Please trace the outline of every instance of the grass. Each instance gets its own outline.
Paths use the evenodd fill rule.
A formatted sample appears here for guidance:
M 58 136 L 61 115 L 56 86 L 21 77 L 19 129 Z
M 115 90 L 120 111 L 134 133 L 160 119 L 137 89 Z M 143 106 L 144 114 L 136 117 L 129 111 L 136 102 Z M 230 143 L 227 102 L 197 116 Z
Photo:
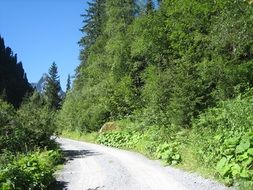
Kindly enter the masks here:
M 185 144 L 187 145 L 182 145 L 180 148 L 180 154 L 182 157 L 182 162 L 178 165 L 175 167 L 182 169 L 186 171 L 198 173 L 200 175 L 205 178 L 213 179 L 217 180 L 219 179 L 215 178 L 215 172 L 213 168 L 207 167 L 201 164 L 198 157 L 195 155 L 195 151 L 191 144 Z
M 64 130 L 64 132 L 63 130 L 60 136 L 65 138 L 69 138 L 75 140 L 83 141 L 93 143 L 95 143 L 95 141 L 98 135 L 98 132 L 87 133 L 83 133 L 76 131 L 68 131 Z

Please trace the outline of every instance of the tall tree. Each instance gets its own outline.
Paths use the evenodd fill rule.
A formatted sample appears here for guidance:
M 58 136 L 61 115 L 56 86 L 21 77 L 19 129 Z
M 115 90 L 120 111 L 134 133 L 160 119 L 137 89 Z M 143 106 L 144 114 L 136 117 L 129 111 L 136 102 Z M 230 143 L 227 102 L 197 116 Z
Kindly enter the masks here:
M 67 82 L 66 87 L 66 94 L 71 88 L 71 83 L 70 74 L 68 74 Z
M 146 8 L 146 12 L 147 14 L 153 12 L 154 8 L 154 5 L 152 0 L 147 0 Z
M 57 66 L 55 62 L 53 62 L 49 70 L 49 75 L 47 78 L 47 80 L 45 90 L 45 94 L 48 106 L 52 109 L 58 109 L 60 108 L 60 104 L 61 100 L 60 93 L 61 88 L 60 85 L 60 81 L 59 79 Z
M 10 103 L 16 107 L 19 107 L 24 97 L 27 93 L 32 91 L 32 88 L 27 79 L 27 77 L 22 65 L 22 63 L 17 61 L 17 55 L 13 53 L 10 47 L 6 47 L 4 41 L 4 40 L 0 35 L 0 95 L 4 92 L 6 100 Z
M 103 24 L 104 26 L 105 12 L 105 0 L 93 0 L 90 2 L 88 2 L 89 7 L 86 11 L 86 14 L 84 14 L 80 15 L 84 18 L 83 22 L 83 26 L 80 30 L 84 35 L 79 42 L 79 45 L 83 48 L 80 53 L 80 58 L 82 62 L 85 62 L 87 58 L 88 53 L 88 49 L 95 43 L 97 38 L 102 34 Z
M 83 37 L 80 39 L 79 44 L 80 45 L 82 49 L 81 49 L 79 58 L 81 62 L 79 66 L 76 69 L 76 71 L 75 78 L 76 76 L 75 85 L 77 88 L 81 88 L 78 86 L 82 86 L 82 77 L 80 77 L 82 68 L 85 67 L 90 50 L 91 46 L 94 45 L 99 36 L 101 36 L 105 22 L 105 17 L 106 19 L 105 12 L 105 0 L 93 0 L 90 2 L 88 2 L 89 7 L 86 11 L 86 13 L 81 15 L 83 18 L 83 27 L 79 30 L 83 33 Z

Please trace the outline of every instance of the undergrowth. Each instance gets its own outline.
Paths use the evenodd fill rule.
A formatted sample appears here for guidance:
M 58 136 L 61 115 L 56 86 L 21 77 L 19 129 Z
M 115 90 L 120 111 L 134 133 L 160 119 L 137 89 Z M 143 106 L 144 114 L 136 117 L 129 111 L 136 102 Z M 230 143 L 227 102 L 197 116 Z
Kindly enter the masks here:
M 162 138 L 164 131 L 163 127 L 157 130 L 157 126 L 152 126 L 148 127 L 144 130 L 140 130 L 137 126 L 139 124 L 133 123 L 129 123 L 131 122 L 127 121 L 122 121 L 118 122 L 121 126 L 118 130 L 102 133 L 100 133 L 96 141 L 97 143 L 118 148 L 133 150 L 143 153 L 152 158 L 157 159 L 161 159 L 164 165 L 177 165 L 181 160 L 181 156 L 178 149 L 179 143 L 172 140 L 172 138 L 166 140 L 165 142 Z
M 21 154 L 14 157 L 5 153 L 0 159 L 1 164 L 0 169 L 0 190 L 22 190 L 26 189 L 35 190 L 41 189 L 39 190 L 47 189 L 48 185 L 50 185 L 54 180 L 54 174 L 56 166 L 61 160 L 62 156 L 60 151 L 54 151 L 52 150 L 48 151 L 37 151 L 32 153 L 26 154 Z
M 185 169 L 198 172 L 208 177 L 215 178 L 229 186 L 233 185 L 243 189 L 253 189 L 253 135 L 253 98 L 249 95 L 245 95 L 244 97 L 240 96 L 232 100 L 222 101 L 215 107 L 209 109 L 200 115 L 197 119 L 193 120 L 193 127 L 190 129 L 182 129 L 173 127 L 145 126 L 141 123 L 125 120 L 117 122 L 120 127 L 118 130 L 110 131 L 99 134 L 96 142 L 102 144 L 119 148 L 129 149 L 141 152 L 153 158 L 161 159 L 164 164 L 173 165 L 178 165 Z

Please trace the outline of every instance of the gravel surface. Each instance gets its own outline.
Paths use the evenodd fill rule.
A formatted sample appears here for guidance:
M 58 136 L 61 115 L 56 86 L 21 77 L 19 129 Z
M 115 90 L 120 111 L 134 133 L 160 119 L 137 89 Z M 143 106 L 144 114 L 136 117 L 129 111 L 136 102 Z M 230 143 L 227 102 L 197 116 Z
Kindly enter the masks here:
M 57 189 L 60 190 L 126 190 L 225 190 L 230 189 L 211 180 L 205 179 L 195 174 L 189 173 L 170 167 L 164 167 L 157 161 L 150 160 L 140 154 L 128 151 L 98 145 L 60 138 L 61 139 L 57 139 L 63 149 L 68 160 L 64 166 L 63 170 L 59 172 L 57 179 Z

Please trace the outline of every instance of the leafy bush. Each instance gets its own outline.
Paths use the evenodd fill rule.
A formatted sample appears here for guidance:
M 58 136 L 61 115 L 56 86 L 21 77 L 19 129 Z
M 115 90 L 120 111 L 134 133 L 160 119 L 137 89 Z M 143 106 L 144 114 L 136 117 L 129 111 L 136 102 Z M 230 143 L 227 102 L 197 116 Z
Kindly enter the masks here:
M 249 181 L 253 180 L 253 132 L 250 132 L 243 135 L 239 135 L 235 137 L 231 137 L 226 139 L 222 141 L 222 143 L 219 148 L 221 153 L 222 157 L 218 162 L 216 168 L 218 173 L 220 177 L 224 179 L 227 184 L 232 184 L 234 180 L 235 181 L 237 180 L 238 181 L 242 180 Z
M 32 102 L 28 102 L 22 105 L 20 109 L 16 112 L 11 106 L 4 102 L 0 100 L 0 151 L 6 150 L 14 152 L 25 152 L 36 149 L 38 147 L 44 148 L 45 147 L 52 147 L 55 143 L 49 138 L 55 133 L 56 129 L 54 122 L 54 113 L 49 111 L 46 106 L 38 105 Z
M 9 104 L 0 99 L 0 153 L 6 146 L 4 145 L 8 145 L 10 143 L 6 138 L 13 130 L 13 126 L 15 122 L 15 117 L 16 113 L 13 107 Z
M 47 106 L 39 106 L 31 102 L 29 102 L 25 104 L 17 111 L 17 120 L 20 125 L 22 129 L 22 133 L 25 135 L 20 138 L 24 138 L 24 142 L 26 142 L 26 146 L 31 149 L 34 147 L 50 147 L 53 145 L 53 141 L 51 140 L 51 136 L 54 135 L 57 130 L 56 126 L 54 122 L 55 113 L 49 110 Z
M 103 144 L 107 146 L 110 146 L 118 148 L 122 148 L 141 151 L 155 158 L 161 159 L 165 164 L 174 165 L 180 163 L 181 157 L 178 150 L 180 145 L 177 141 L 168 143 L 163 139 L 165 139 L 162 134 L 164 131 L 158 127 L 153 126 L 151 127 L 146 127 L 146 129 L 142 131 L 138 127 L 135 123 L 127 122 L 126 124 L 124 120 L 117 123 L 130 126 L 125 126 L 122 130 L 112 131 L 105 132 L 100 134 L 97 139 L 97 143 Z M 132 129 L 137 128 L 134 130 Z
M 56 145 L 51 137 L 56 130 L 53 119 L 54 119 L 54 113 L 50 112 L 46 106 L 44 106 L 42 102 L 39 103 L 31 99 L 21 106 L 19 110 L 14 110 L 14 108 L 0 99 L 0 189 L 4 190 L 45 189 L 54 179 L 53 175 L 55 166 L 61 160 L 61 155 L 59 151 L 37 151 L 40 149 L 45 149 L 46 147 L 56 149 Z M 29 151 L 34 151 L 35 149 L 37 152 L 32 153 Z
M 200 158 L 205 164 L 215 168 L 219 177 L 227 184 L 231 185 L 235 182 L 242 182 L 242 183 L 253 180 L 253 114 L 252 116 L 253 108 L 253 98 L 249 96 L 242 98 L 240 95 L 237 99 L 222 102 L 215 108 L 210 109 L 201 115 L 199 119 L 195 120 L 194 125 L 196 136 L 202 138 L 197 140 L 197 147 L 200 147 L 198 153 Z
M 129 147 L 129 143 L 132 139 L 131 140 L 132 136 L 131 132 L 127 131 L 113 131 L 111 132 L 103 133 L 99 135 L 97 139 L 97 143 L 103 144 L 107 146 L 110 146 L 118 148 L 124 148 Z M 130 144 L 132 144 L 131 142 Z
M 45 151 L 43 152 L 37 152 L 26 155 L 20 155 L 10 163 L 5 166 L 5 168 L 1 168 L 0 175 L 0 189 L 7 190 L 21 190 L 28 189 L 33 190 L 42 189 L 46 189 L 48 185 L 52 183 L 54 179 L 53 175 L 55 166 L 59 161 L 61 157 L 60 152 L 56 151 Z
M 161 159 L 165 164 L 175 165 L 179 163 L 181 161 L 181 157 L 178 151 L 178 145 L 180 145 L 176 142 L 172 143 L 165 143 L 161 144 L 157 147 L 156 154 L 157 158 Z

